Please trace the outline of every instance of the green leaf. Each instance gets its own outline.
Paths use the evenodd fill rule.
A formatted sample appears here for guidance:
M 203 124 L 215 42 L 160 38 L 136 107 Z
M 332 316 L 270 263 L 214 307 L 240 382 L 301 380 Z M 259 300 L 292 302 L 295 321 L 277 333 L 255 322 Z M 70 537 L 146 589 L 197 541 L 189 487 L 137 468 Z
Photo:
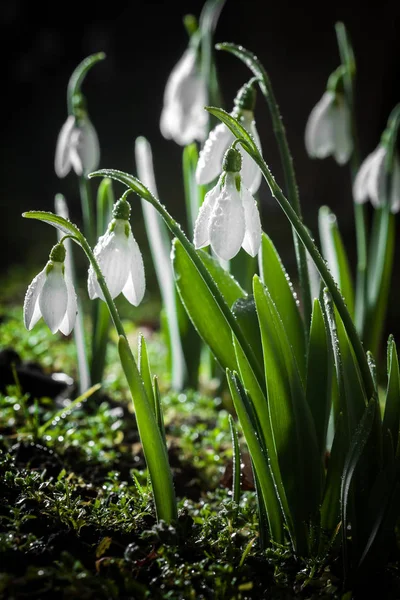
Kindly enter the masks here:
M 183 172 L 185 196 L 187 219 L 188 228 L 191 235 L 194 230 L 195 223 L 200 208 L 203 202 L 206 190 L 204 186 L 197 185 L 195 175 L 198 159 L 198 153 L 196 144 L 194 143 L 184 147 L 182 163 Z
M 257 476 L 259 485 L 264 502 L 267 509 L 267 516 L 271 538 L 278 543 L 283 543 L 282 515 L 275 491 L 273 482 L 268 464 L 268 458 L 263 449 L 257 430 L 257 425 L 254 421 L 254 414 L 252 414 L 251 405 L 242 386 L 237 376 L 229 370 L 227 370 L 227 378 L 233 401 L 249 450 Z
M 399 364 L 396 346 L 393 336 L 390 336 L 388 340 L 387 355 L 387 367 L 388 379 L 384 414 L 382 428 L 384 434 L 389 430 L 391 435 L 392 445 L 396 449 L 398 445 L 399 433 L 400 411 L 400 379 Z
M 71 116 L 73 113 L 73 99 L 76 94 L 80 93 L 81 86 L 89 70 L 98 62 L 103 60 L 107 57 L 104 52 L 98 52 L 87 57 L 76 67 L 71 76 L 68 83 L 67 94 L 68 111 Z
M 248 296 L 239 298 L 232 304 L 232 311 L 243 333 L 253 349 L 255 357 L 261 371 L 263 368 L 263 361 L 262 346 L 257 314 L 254 298 L 251 294 Z
M 97 195 L 97 237 L 103 236 L 112 218 L 112 211 L 115 200 L 112 184 L 112 180 L 109 178 L 104 178 L 99 185 Z
M 304 326 L 299 312 L 298 303 L 291 281 L 282 263 L 278 253 L 272 241 L 267 234 L 263 233 L 262 238 L 261 250 L 259 256 L 259 260 L 260 276 L 262 281 L 267 288 L 272 299 L 278 311 L 288 335 L 290 344 L 294 353 L 302 380 L 305 381 L 306 353 L 304 330 Z
M 345 248 L 340 234 L 336 217 L 327 206 L 322 206 L 319 211 L 319 230 L 322 253 L 339 288 L 346 302 L 350 315 L 354 318 L 354 292 L 351 273 Z
M 270 418 L 283 484 L 293 520 L 295 530 L 292 534 L 296 551 L 303 554 L 308 552 L 307 530 L 305 524 L 315 517 L 320 500 L 321 468 L 314 425 L 310 411 L 306 402 L 304 388 L 295 358 L 282 321 L 269 293 L 257 276 L 254 276 L 254 292 L 262 339 Z
M 233 474 L 232 497 L 236 504 L 239 504 L 240 500 L 240 490 L 241 468 L 240 450 L 239 447 L 238 437 L 235 424 L 233 419 L 231 415 L 229 415 L 229 423 L 232 443 L 233 461 Z
M 343 471 L 348 445 L 348 436 L 345 427 L 343 415 L 339 414 L 335 423 L 335 433 L 332 445 L 331 451 L 328 457 L 328 465 L 326 475 L 321 508 L 321 528 L 331 533 L 336 529 L 340 521 L 340 493 Z
M 162 407 L 161 395 L 159 389 L 157 376 L 153 376 L 153 389 L 155 404 L 155 410 L 156 420 L 161 434 L 166 447 L 166 436 L 165 431 L 163 414 Z
M 153 489 L 157 515 L 157 519 L 171 523 L 177 519 L 177 511 L 175 495 L 166 447 L 155 417 L 153 408 L 149 403 L 144 385 L 126 338 L 120 335 L 118 345 L 118 349 L 121 362 L 131 393 L 137 418 L 137 423 L 145 457 Z
M 152 407 L 156 416 L 156 403 L 153 391 L 152 378 L 150 366 L 148 356 L 147 348 L 145 340 L 141 333 L 138 340 L 138 365 L 140 374 L 143 381 L 143 385 L 145 390 L 148 401 Z
M 349 515 L 351 511 L 354 517 L 355 512 L 350 509 L 349 499 L 350 487 L 357 467 L 361 459 L 369 437 L 372 431 L 376 414 L 377 402 L 373 397 L 366 407 L 364 413 L 351 441 L 344 465 L 340 495 L 341 497 L 341 509 L 342 525 L 343 545 L 345 569 L 348 567 L 348 556 L 349 552 L 348 547 L 347 533 L 349 522 Z M 353 541 L 355 541 L 356 531 L 356 523 L 351 519 Z
M 332 383 L 332 360 L 328 345 L 328 336 L 320 303 L 318 299 L 315 299 L 313 308 L 309 340 L 307 367 L 306 392 L 307 403 L 310 409 L 314 422 L 320 456 L 323 457 L 326 449 L 326 438 L 331 405 Z
M 211 292 L 207 284 L 178 240 L 174 240 L 172 258 L 177 288 L 183 303 L 194 325 L 202 339 L 208 344 L 216 358 L 223 368 L 229 368 L 233 370 L 237 368 L 235 354 L 232 341 L 232 334 L 230 325 L 226 320 L 217 300 Z M 230 275 L 226 272 L 204 251 L 198 251 L 207 268 L 212 262 L 213 272 L 218 277 L 215 281 L 228 306 L 245 294 L 238 286 L 234 284 Z

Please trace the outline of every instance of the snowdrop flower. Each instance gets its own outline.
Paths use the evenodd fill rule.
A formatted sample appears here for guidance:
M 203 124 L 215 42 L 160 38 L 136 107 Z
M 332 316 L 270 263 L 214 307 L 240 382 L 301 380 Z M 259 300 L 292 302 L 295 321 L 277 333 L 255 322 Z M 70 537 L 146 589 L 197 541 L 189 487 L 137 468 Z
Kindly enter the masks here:
M 71 279 L 65 271 L 64 265 L 65 255 L 65 248 L 61 242 L 52 248 L 48 262 L 43 270 L 34 278 L 27 291 L 24 303 L 24 322 L 27 329 L 31 330 L 42 316 L 53 334 L 59 330 L 65 335 L 69 335 L 75 324 L 77 309 L 77 302 L 74 287 Z
M 211 131 L 200 153 L 196 171 L 196 180 L 199 185 L 207 184 L 219 176 L 222 170 L 222 164 L 225 152 L 233 142 L 235 138 L 225 124 L 220 123 Z M 245 129 L 250 133 L 259 149 L 261 149 L 261 143 L 256 128 L 254 118 L 254 111 L 256 96 L 256 91 L 252 84 L 246 83 L 239 91 L 234 101 L 235 107 L 232 114 L 237 117 Z M 258 191 L 261 181 L 262 176 L 259 168 L 254 161 L 245 150 L 240 149 L 242 156 L 242 165 L 241 176 L 244 184 L 253 195 Z
M 164 103 L 161 116 L 160 127 L 162 135 L 167 139 L 172 139 L 177 143 L 184 146 L 189 144 L 196 140 L 201 141 L 205 139 L 208 116 L 204 108 L 207 103 L 207 90 L 206 83 L 200 73 L 197 63 L 197 50 L 195 46 L 189 46 L 172 71 L 167 82 L 164 94 Z
M 305 144 L 307 152 L 311 158 L 318 158 L 323 159 L 332 154 L 339 165 L 343 165 L 349 160 L 353 150 L 353 143 L 351 131 L 351 122 L 350 111 L 345 99 L 341 93 L 328 90 L 323 95 L 321 99 L 312 110 L 307 123 L 305 133 Z
M 113 219 L 110 223 L 105 234 L 100 237 L 94 250 L 94 254 L 104 277 L 112 298 L 116 297 L 122 292 L 129 302 L 138 307 L 143 298 L 145 290 L 145 277 L 142 257 L 139 247 L 132 234 L 129 218 L 130 214 L 130 204 L 122 197 L 115 205 L 113 211 Z M 88 292 L 91 299 L 99 297 L 105 300 L 92 266 L 90 266 L 88 280 Z
M 59 134 L 56 148 L 55 161 L 55 171 L 58 177 L 63 178 L 68 174 L 72 167 L 77 175 L 86 175 L 98 168 L 100 157 L 100 151 L 98 138 L 95 130 L 87 115 L 82 95 L 77 95 L 74 102 L 74 114 L 69 115 Z
M 365 158 L 355 178 L 353 189 L 353 196 L 356 203 L 364 203 L 369 198 L 375 208 L 379 208 L 385 203 L 386 193 L 387 177 L 386 164 L 387 148 L 384 144 L 380 143 L 374 151 Z M 400 165 L 399 156 L 395 155 L 393 171 L 391 182 L 390 209 L 392 213 L 397 213 L 400 209 Z
M 261 242 L 261 224 L 257 205 L 252 195 L 242 182 L 240 174 L 242 159 L 240 152 L 231 147 L 226 153 L 223 163 L 223 172 L 214 188 L 207 193 L 196 220 L 194 232 L 194 244 L 197 249 L 211 244 L 212 249 L 220 259 L 229 260 L 237 254 L 242 246 L 250 256 L 256 256 L 259 250 Z

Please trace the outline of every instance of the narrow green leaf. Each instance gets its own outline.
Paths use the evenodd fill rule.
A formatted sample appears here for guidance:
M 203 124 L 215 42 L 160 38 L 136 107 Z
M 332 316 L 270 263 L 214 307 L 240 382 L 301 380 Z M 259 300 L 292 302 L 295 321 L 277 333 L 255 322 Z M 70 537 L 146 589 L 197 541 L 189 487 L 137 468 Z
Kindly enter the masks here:
M 156 402 L 153 391 L 152 378 L 150 366 L 148 357 L 147 346 L 144 337 L 140 333 L 138 341 L 138 364 L 139 370 L 143 383 L 147 398 L 151 406 L 153 407 L 154 413 L 156 416 Z
M 327 206 L 322 206 L 319 211 L 319 230 L 322 253 L 339 288 L 346 302 L 350 315 L 354 318 L 354 292 L 351 273 L 346 252 L 340 233 L 336 217 Z
M 206 283 L 178 240 L 174 240 L 172 259 L 177 288 L 183 303 L 195 327 L 202 338 L 210 347 L 216 358 L 223 368 L 229 368 L 233 370 L 237 368 L 235 354 L 232 341 L 232 334 L 230 325 L 225 318 L 218 303 Z M 230 300 L 237 300 L 240 295 L 239 288 L 234 286 L 231 277 L 220 267 L 220 272 L 214 262 L 214 274 L 219 273 L 216 282 L 222 295 L 227 294 L 226 301 L 229 307 Z M 213 259 L 200 250 L 199 254 L 208 266 Z M 232 291 L 234 287 L 236 292 Z
M 59 418 L 66 414 L 70 414 L 75 408 L 79 406 L 88 398 L 101 388 L 101 384 L 95 384 L 80 395 L 68 405 L 64 407 L 57 412 L 47 421 L 38 429 L 38 437 L 41 437 L 44 433 L 52 424 L 57 422 Z
M 150 404 L 141 377 L 125 336 L 119 336 L 118 349 L 121 362 L 131 393 L 137 418 L 139 433 L 152 484 L 158 521 L 164 519 L 168 524 L 177 519 L 177 511 L 175 495 L 170 467 L 169 467 L 167 451 L 159 428 L 157 424 L 153 408 Z
M 112 211 L 115 200 L 111 178 L 104 178 L 99 185 L 97 193 L 97 237 L 102 236 L 105 232 L 109 223 L 112 218 Z
M 371 434 L 376 413 L 376 401 L 373 397 L 365 409 L 363 416 L 352 438 L 348 453 L 347 454 L 343 470 L 343 474 L 341 488 L 341 506 L 342 528 L 344 558 L 345 568 L 348 568 L 348 557 L 349 553 L 348 546 L 347 533 L 349 522 L 350 507 L 349 506 L 349 497 L 350 487 L 357 467 L 360 461 L 370 435 Z M 352 521 L 352 534 L 353 540 L 355 540 L 356 524 Z
M 76 225 L 75 225 L 68 220 L 58 215 L 45 211 L 30 211 L 22 213 L 22 217 L 30 219 L 36 219 L 54 226 L 55 227 L 65 234 L 69 234 L 73 236 L 78 240 L 80 240 L 83 238 L 82 234 Z
M 240 327 L 254 351 L 254 355 L 262 372 L 263 366 L 263 360 L 262 345 L 254 297 L 251 295 L 239 298 L 232 304 L 232 311 Z
M 190 237 L 194 230 L 195 223 L 200 208 L 203 202 L 206 190 L 204 186 L 197 185 L 195 175 L 198 159 L 198 152 L 196 144 L 194 143 L 184 147 L 182 162 L 185 196 L 187 219 L 187 224 Z
M 164 422 L 162 406 L 161 395 L 159 389 L 157 376 L 153 376 L 153 390 L 155 402 L 155 408 L 156 420 L 164 442 L 166 446 L 166 438 Z
M 238 378 L 229 370 L 227 370 L 227 378 L 233 401 L 249 450 L 257 476 L 263 499 L 267 508 L 267 515 L 271 537 L 275 541 L 279 543 L 283 543 L 283 537 L 282 516 L 280 507 L 275 492 L 274 485 L 268 465 L 268 458 L 265 454 L 254 423 L 254 418 L 251 413 L 250 404 L 242 387 Z
M 323 457 L 326 450 L 326 438 L 331 405 L 332 383 L 332 369 L 330 369 L 331 357 L 328 346 L 328 336 L 320 303 L 318 299 L 315 299 L 313 309 L 310 332 L 307 364 L 306 397 L 314 422 L 320 456 Z
M 328 456 L 328 463 L 323 494 L 323 498 L 321 508 L 321 528 L 331 534 L 337 527 L 340 520 L 340 493 L 343 471 L 348 445 L 348 437 L 345 428 L 343 415 L 339 414 L 335 423 L 335 433 L 330 454 Z
M 232 444 L 233 460 L 233 474 L 232 497 L 236 504 L 239 504 L 240 500 L 240 490 L 241 468 L 240 450 L 239 446 L 238 437 L 235 424 L 233 419 L 231 415 L 229 415 L 229 421 Z
M 289 340 L 292 347 L 303 382 L 305 381 L 306 351 L 304 328 L 298 305 L 298 301 L 289 277 L 282 263 L 278 253 L 272 241 L 267 234 L 263 233 L 261 248 L 259 255 L 259 267 L 261 280 L 267 288 L 272 299 L 278 311 L 287 332 L 290 332 Z
M 400 410 L 400 379 L 399 364 L 396 346 L 393 336 L 390 336 L 388 340 L 387 355 L 387 365 L 388 381 L 387 385 L 385 406 L 382 429 L 384 435 L 388 430 L 390 431 L 393 447 L 396 448 L 398 444 L 399 434 Z
M 71 76 L 68 83 L 67 93 L 67 97 L 68 109 L 70 115 L 73 114 L 73 99 L 76 94 L 80 93 L 80 89 L 85 77 L 90 69 L 98 62 L 104 60 L 106 56 L 104 52 L 100 52 L 91 55 L 87 57 L 76 67 Z
M 272 428 L 282 478 L 295 529 L 293 537 L 296 551 L 303 554 L 308 552 L 308 538 L 305 524 L 315 517 L 320 500 L 321 468 L 314 425 L 310 411 L 306 402 L 304 389 L 294 355 L 281 319 L 269 293 L 257 276 L 254 276 L 254 292 L 262 339 L 269 408 Z

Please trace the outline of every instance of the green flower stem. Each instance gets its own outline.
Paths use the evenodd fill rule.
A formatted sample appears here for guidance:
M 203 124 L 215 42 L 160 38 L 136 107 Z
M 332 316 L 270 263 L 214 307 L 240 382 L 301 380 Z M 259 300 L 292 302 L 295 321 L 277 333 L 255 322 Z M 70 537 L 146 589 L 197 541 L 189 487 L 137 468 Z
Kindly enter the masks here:
M 257 79 L 261 90 L 268 104 L 275 136 L 278 146 L 284 174 L 285 185 L 287 190 L 287 198 L 299 219 L 302 220 L 300 201 L 292 157 L 290 151 L 283 122 L 273 90 L 270 79 L 262 64 L 253 54 L 244 48 L 233 44 L 223 43 L 215 46 L 219 49 L 230 52 L 242 60 L 252 71 Z M 300 284 L 305 324 L 305 337 L 308 338 L 312 312 L 312 301 L 306 251 L 304 247 L 299 241 L 297 234 L 293 228 L 293 237 Z
M 73 107 L 73 99 L 76 94 L 80 93 L 80 89 L 84 79 L 89 70 L 98 62 L 105 59 L 105 54 L 102 52 L 100 52 L 89 56 L 82 61 L 76 68 L 73 72 L 69 80 L 67 91 L 67 100 L 68 112 L 69 116 L 74 114 Z
M 100 268 L 88 243 L 84 240 L 82 246 L 95 272 L 100 287 L 102 291 L 116 329 L 120 337 L 119 348 L 121 363 L 133 397 L 140 437 L 142 441 L 143 449 L 148 466 L 153 490 L 158 520 L 163 520 L 169 523 L 177 519 L 177 510 L 171 470 L 169 464 L 167 450 L 158 427 L 152 407 L 146 395 L 142 379 L 139 372 L 115 304 L 111 296 Z
M 90 245 L 93 245 L 95 241 L 95 230 L 94 215 L 91 191 L 89 181 L 85 175 L 79 175 L 79 186 L 83 219 L 83 224 L 84 234 Z
M 347 33 L 345 26 L 342 22 L 338 22 L 335 26 L 338 46 L 342 64 L 345 68 L 343 79 L 346 101 L 349 108 L 351 121 L 351 131 L 353 142 L 353 150 L 350 163 L 352 181 L 353 183 L 360 166 L 360 156 L 356 122 L 355 114 L 354 95 L 354 79 L 356 68 L 354 54 Z M 357 259 L 356 297 L 355 314 L 355 319 L 357 330 L 363 339 L 366 320 L 367 274 L 367 239 L 366 208 L 365 204 L 359 204 L 354 202 L 354 216 L 356 233 Z
M 273 195 L 295 229 L 298 236 L 310 254 L 325 284 L 328 288 L 334 302 L 340 315 L 356 356 L 367 396 L 369 399 L 375 394 L 375 390 L 366 355 L 359 336 L 344 300 L 324 260 L 320 254 L 307 229 L 302 222 L 276 182 L 252 138 L 239 122 L 231 115 L 221 109 L 208 107 L 207 109 L 225 123 L 236 137 L 242 140 L 242 146 L 259 166 Z
M 141 376 L 131 350 L 115 304 L 111 296 L 102 273 L 92 250 L 87 241 L 78 228 L 69 221 L 50 212 L 38 211 L 33 211 L 22 214 L 25 217 L 46 222 L 55 226 L 81 246 L 88 258 L 93 268 L 106 302 L 119 337 L 118 347 L 122 366 L 131 392 L 136 414 L 139 433 L 152 485 L 157 516 L 158 520 L 163 520 L 169 524 L 177 519 L 177 508 L 172 476 L 169 464 L 167 451 L 151 405 L 147 397 Z
M 240 328 L 236 319 L 226 302 L 214 280 L 193 246 L 186 236 L 179 225 L 173 218 L 166 209 L 150 192 L 139 180 L 132 176 L 121 171 L 108 169 L 103 169 L 90 174 L 88 178 L 97 177 L 109 177 L 123 183 L 155 207 L 164 220 L 168 227 L 175 237 L 179 240 L 214 296 L 226 320 L 230 326 L 233 333 L 242 347 L 251 364 L 254 371 L 260 383 L 263 384 L 263 375 L 255 357 L 254 352 Z

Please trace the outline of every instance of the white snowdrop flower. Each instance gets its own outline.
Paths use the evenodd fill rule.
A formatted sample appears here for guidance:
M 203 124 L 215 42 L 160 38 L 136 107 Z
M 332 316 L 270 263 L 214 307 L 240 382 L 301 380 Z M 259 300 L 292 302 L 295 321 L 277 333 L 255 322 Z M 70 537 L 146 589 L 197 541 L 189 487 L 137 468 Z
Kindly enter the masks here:
M 209 183 L 219 176 L 222 170 L 222 164 L 225 153 L 234 140 L 234 136 L 224 123 L 220 123 L 211 131 L 200 153 L 196 171 L 196 180 L 199 185 L 203 185 Z M 261 145 L 254 119 L 254 109 L 256 97 L 256 92 L 252 84 L 245 84 L 239 91 L 234 101 L 235 105 L 232 115 L 236 116 L 246 130 L 250 133 L 259 149 L 261 150 Z M 241 175 L 243 183 L 253 195 L 258 191 L 261 181 L 262 175 L 258 166 L 246 151 L 239 147 L 242 157 L 242 164 Z
M 65 255 L 65 248 L 61 242 L 52 249 L 48 262 L 43 270 L 34 278 L 27 291 L 24 302 L 24 322 L 27 329 L 31 330 L 42 316 L 52 333 L 56 333 L 59 329 L 64 335 L 69 335 L 75 324 L 77 309 L 77 302 L 74 287 L 71 279 L 65 271 L 64 265 Z
M 312 110 L 306 125 L 305 136 L 305 144 L 307 152 L 311 158 L 318 158 L 323 159 L 332 154 L 339 165 L 343 165 L 350 159 L 353 149 L 353 141 L 351 131 L 351 120 L 349 108 L 343 95 L 339 93 L 327 90 L 323 95 L 321 99 Z
M 184 146 L 189 144 L 196 140 L 201 141 L 205 140 L 208 117 L 204 107 L 207 103 L 207 88 L 206 83 L 199 70 L 197 62 L 197 49 L 191 45 L 185 52 L 173 69 L 166 84 L 163 107 L 160 122 L 161 133 L 167 139 L 172 139 L 177 143 Z
M 383 144 L 378 144 L 377 148 L 371 153 L 366 158 L 361 165 L 356 176 L 353 187 L 353 195 L 355 203 L 365 203 L 369 198 L 375 209 L 380 207 L 385 203 L 387 181 L 386 164 L 387 149 Z M 400 163 L 399 158 L 396 154 L 394 162 L 393 172 L 391 180 L 390 203 L 390 209 L 392 213 L 397 213 L 400 209 Z
M 56 148 L 55 161 L 55 171 L 58 177 L 63 178 L 68 174 L 72 167 L 77 175 L 86 175 L 98 168 L 100 157 L 100 149 L 97 134 L 92 124 L 87 116 L 78 120 L 75 116 L 70 115 L 64 124 L 59 134 Z
M 135 306 L 139 305 L 145 293 L 145 275 L 142 257 L 139 247 L 132 234 L 131 227 L 129 222 L 130 206 L 126 200 L 122 198 L 115 204 L 113 211 L 114 218 L 110 223 L 106 233 L 100 237 L 94 250 L 94 254 L 101 270 L 112 298 L 116 297 L 122 292 L 129 302 Z M 88 280 L 88 292 L 91 299 L 99 297 L 105 299 L 92 266 L 90 266 Z
M 226 152 L 223 164 L 223 172 L 215 186 L 207 193 L 196 220 L 194 232 L 194 244 L 197 249 L 210 245 L 217 256 L 223 260 L 229 260 L 237 254 L 242 246 L 250 256 L 256 256 L 260 248 L 261 242 L 261 226 L 259 213 L 256 202 L 250 192 L 241 181 L 240 171 L 242 160 L 240 152 L 235 149 L 231 148 Z

